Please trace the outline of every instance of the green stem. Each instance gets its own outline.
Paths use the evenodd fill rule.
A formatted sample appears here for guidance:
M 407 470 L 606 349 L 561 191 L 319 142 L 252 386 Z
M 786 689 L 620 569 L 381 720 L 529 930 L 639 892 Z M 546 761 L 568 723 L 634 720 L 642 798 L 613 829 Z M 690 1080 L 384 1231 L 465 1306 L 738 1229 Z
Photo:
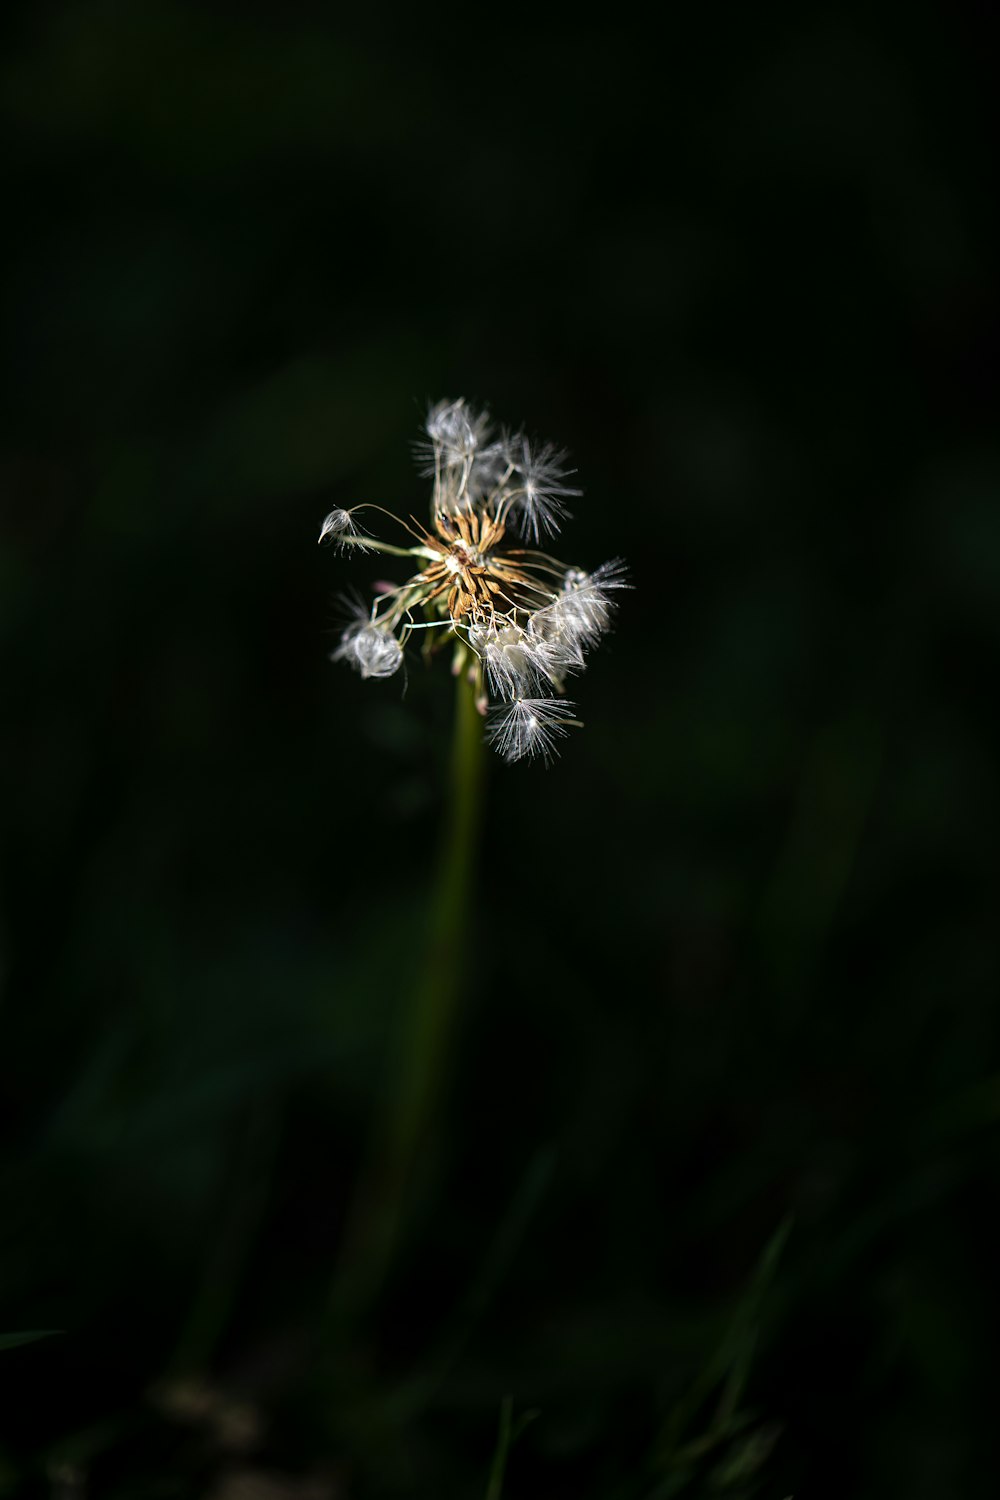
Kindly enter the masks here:
M 476 708 L 474 689 L 464 672 L 458 676 L 455 727 L 451 766 L 451 797 L 429 921 L 422 970 L 411 998 L 409 1030 L 392 1114 L 389 1140 L 391 1157 L 402 1168 L 412 1166 L 431 1122 L 448 1059 L 457 1006 L 463 992 L 483 776 L 482 720 Z
M 380 1289 L 415 1192 L 431 1161 L 437 1110 L 450 1057 L 458 1007 L 464 990 L 484 773 L 482 719 L 476 707 L 475 689 L 464 670 L 457 675 L 456 714 L 450 772 L 450 792 L 444 835 L 428 914 L 423 958 L 400 1028 L 399 1047 L 390 1091 L 370 1167 L 362 1181 L 347 1232 L 342 1262 L 334 1290 L 334 1312 L 352 1321 L 368 1307 Z

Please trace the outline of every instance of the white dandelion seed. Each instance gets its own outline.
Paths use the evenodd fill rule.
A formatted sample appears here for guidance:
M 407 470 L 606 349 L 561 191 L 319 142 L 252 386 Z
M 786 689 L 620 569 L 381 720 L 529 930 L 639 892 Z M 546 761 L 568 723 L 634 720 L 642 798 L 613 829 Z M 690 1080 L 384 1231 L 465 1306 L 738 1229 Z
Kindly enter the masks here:
M 489 710 L 486 734 L 487 741 L 509 764 L 527 757 L 541 756 L 547 764 L 558 755 L 557 739 L 566 735 L 571 727 L 580 727 L 574 715 L 575 705 L 563 699 L 519 698 L 507 704 Z
M 534 448 L 525 434 L 519 433 L 508 441 L 508 456 L 513 471 L 507 493 L 507 512 L 524 535 L 537 542 L 542 534 L 553 534 L 559 531 L 560 523 L 571 514 L 564 501 L 583 492 L 565 483 L 573 472 L 565 467 L 565 452 L 548 443 Z
M 578 634 L 567 623 L 561 612 L 561 601 L 557 599 L 532 614 L 528 622 L 528 632 L 534 644 L 536 656 L 548 681 L 560 689 L 564 679 L 573 673 L 583 670 L 586 664 L 583 644 Z
M 485 628 L 473 628 L 469 633 L 469 641 L 483 662 L 491 691 L 500 698 L 507 699 L 528 696 L 539 691 L 544 682 L 552 682 L 541 647 L 529 632 L 514 624 L 501 622 Z
M 403 652 L 399 641 L 387 626 L 366 619 L 352 622 L 342 633 L 340 646 L 330 655 L 332 660 L 345 660 L 364 678 L 386 678 L 394 675 L 403 662 Z
M 416 445 L 425 473 L 434 477 L 434 506 L 448 514 L 470 509 L 477 486 L 473 482 L 477 461 L 488 447 L 491 423 L 488 412 L 472 410 L 463 399 L 438 402 L 429 412 L 425 425 L 427 440 Z
M 439 402 L 429 412 L 425 426 L 432 447 L 440 452 L 446 464 L 457 465 L 471 458 L 477 448 L 483 445 L 489 434 L 490 420 L 488 411 L 475 412 L 463 399 Z
M 365 536 L 354 520 L 351 512 L 342 508 L 335 508 L 325 518 L 322 524 L 318 540 L 320 544 L 331 538 L 336 547 L 343 547 L 350 543 L 358 550 L 365 551 Z
M 585 647 L 593 646 L 609 628 L 617 602 L 613 597 L 613 591 L 629 587 L 625 575 L 625 566 L 619 558 L 605 563 L 589 574 L 579 569 L 568 569 L 565 575 L 562 592 L 553 603 L 552 608 L 557 614 L 564 632 Z

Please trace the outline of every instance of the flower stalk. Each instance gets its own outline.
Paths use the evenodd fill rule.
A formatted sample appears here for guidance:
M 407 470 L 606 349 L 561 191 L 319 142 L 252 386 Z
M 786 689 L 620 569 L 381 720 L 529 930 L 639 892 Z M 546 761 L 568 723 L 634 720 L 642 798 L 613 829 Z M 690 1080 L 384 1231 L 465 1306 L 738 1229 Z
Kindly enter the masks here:
M 484 765 L 482 721 L 468 674 L 463 670 L 456 675 L 456 709 L 450 773 L 450 802 L 429 916 L 425 949 L 420 974 L 410 999 L 410 1016 L 392 1108 L 388 1141 L 390 1158 L 396 1165 L 397 1175 L 406 1175 L 419 1156 L 432 1125 L 436 1102 L 442 1093 L 470 946 L 476 859 L 481 816 Z
M 564 695 L 566 680 L 584 669 L 588 653 L 611 627 L 618 590 L 627 587 L 622 561 L 614 559 L 589 572 L 542 551 L 542 538 L 558 533 L 575 490 L 560 450 L 531 442 L 523 432 L 495 431 L 488 416 L 457 400 L 432 407 L 418 452 L 432 487 L 429 524 L 400 519 L 376 504 L 330 511 L 319 536 L 341 550 L 408 559 L 414 571 L 401 583 L 378 580 L 371 605 L 357 605 L 333 655 L 367 678 L 389 678 L 401 669 L 408 648 L 418 643 L 426 660 L 449 648 L 457 693 L 448 808 L 427 920 L 424 953 L 399 1031 L 399 1047 L 374 1149 L 347 1231 L 333 1305 L 342 1318 L 358 1318 L 379 1291 L 422 1177 L 432 1168 L 435 1117 L 444 1089 L 468 955 L 486 742 L 508 762 L 556 756 L 560 740 L 581 723 Z M 398 544 L 375 538 L 359 522 L 369 511 L 388 516 L 405 535 Z
M 482 718 L 476 704 L 474 680 L 464 662 L 456 674 L 455 714 L 445 826 L 427 915 L 425 943 L 414 986 L 407 997 L 375 1145 L 356 1197 L 333 1298 L 335 1315 L 353 1322 L 369 1307 L 383 1285 L 410 1207 L 424 1178 L 432 1168 L 438 1107 L 444 1093 L 470 943 L 485 764 Z

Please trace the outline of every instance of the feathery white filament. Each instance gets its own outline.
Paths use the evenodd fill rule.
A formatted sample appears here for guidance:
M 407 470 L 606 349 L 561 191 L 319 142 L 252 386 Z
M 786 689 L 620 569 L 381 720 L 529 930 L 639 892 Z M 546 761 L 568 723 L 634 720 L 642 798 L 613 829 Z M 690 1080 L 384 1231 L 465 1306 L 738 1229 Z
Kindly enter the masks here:
M 564 467 L 565 453 L 549 443 L 534 449 L 525 434 L 520 433 L 509 439 L 508 452 L 513 471 L 506 497 L 506 508 L 524 535 L 537 542 L 542 533 L 552 534 L 558 531 L 560 521 L 568 517 L 569 511 L 565 503 L 566 498 L 580 495 L 581 491 L 564 483 L 572 472 Z
M 359 550 L 365 551 L 363 535 L 355 522 L 351 513 L 343 508 L 335 508 L 324 518 L 318 540 L 320 544 L 329 538 L 333 539 L 335 547 L 344 548 L 349 541 Z
M 574 719 L 574 704 L 562 699 L 518 698 L 510 703 L 489 710 L 486 739 L 509 764 L 527 757 L 541 756 L 547 763 L 559 754 L 555 740 L 566 735 L 569 729 L 579 722 Z
M 333 660 L 345 660 L 364 678 L 386 678 L 393 675 L 402 664 L 403 654 L 399 641 L 387 627 L 365 620 L 359 620 L 348 626 L 342 634 L 341 644 L 332 655 Z
M 469 643 L 483 662 L 491 690 L 498 697 L 510 699 L 535 693 L 542 687 L 544 681 L 553 682 L 540 644 L 529 632 L 514 624 L 502 623 L 470 630 Z

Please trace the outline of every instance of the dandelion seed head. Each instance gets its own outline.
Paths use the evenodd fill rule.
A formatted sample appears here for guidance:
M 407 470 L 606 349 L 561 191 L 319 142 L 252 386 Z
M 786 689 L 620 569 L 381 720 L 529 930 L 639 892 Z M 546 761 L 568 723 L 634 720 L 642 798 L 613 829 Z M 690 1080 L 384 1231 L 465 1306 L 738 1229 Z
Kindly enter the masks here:
M 585 668 L 587 655 L 611 624 L 618 589 L 627 587 L 623 563 L 615 560 L 588 572 L 536 549 L 541 535 L 557 532 L 569 513 L 567 501 L 581 492 L 568 482 L 573 473 L 561 448 L 529 439 L 524 432 L 493 428 L 488 411 L 475 409 L 462 399 L 438 402 L 427 414 L 424 439 L 416 446 L 423 471 L 432 481 L 429 525 L 402 520 L 403 546 L 359 534 L 349 511 L 333 510 L 323 523 L 320 538 L 411 559 L 416 566 L 404 583 L 378 582 L 370 611 L 362 604 L 333 655 L 367 677 L 389 677 L 399 670 L 408 641 L 417 632 L 428 659 L 451 640 L 456 672 L 468 669 L 474 680 L 477 706 L 488 714 L 487 739 L 505 759 L 553 758 L 560 738 L 578 722 L 562 695 L 565 678 Z

